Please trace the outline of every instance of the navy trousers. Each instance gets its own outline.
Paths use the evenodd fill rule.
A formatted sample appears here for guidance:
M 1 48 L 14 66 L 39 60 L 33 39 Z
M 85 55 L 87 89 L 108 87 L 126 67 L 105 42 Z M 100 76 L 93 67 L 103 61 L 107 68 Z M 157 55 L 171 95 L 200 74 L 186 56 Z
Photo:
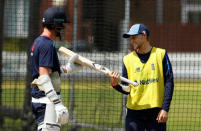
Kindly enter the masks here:
M 36 119 L 37 123 L 38 124 L 39 124 L 44 121 L 45 112 L 46 108 L 46 104 L 36 103 L 32 103 L 32 111 Z M 42 131 L 42 129 L 37 130 L 40 131 Z
M 126 131 L 145 131 L 146 128 L 146 131 L 166 131 L 166 123 L 158 123 L 156 119 L 158 114 L 161 109 L 159 108 L 153 108 L 151 109 L 139 110 L 135 110 L 127 109 L 126 122 Z

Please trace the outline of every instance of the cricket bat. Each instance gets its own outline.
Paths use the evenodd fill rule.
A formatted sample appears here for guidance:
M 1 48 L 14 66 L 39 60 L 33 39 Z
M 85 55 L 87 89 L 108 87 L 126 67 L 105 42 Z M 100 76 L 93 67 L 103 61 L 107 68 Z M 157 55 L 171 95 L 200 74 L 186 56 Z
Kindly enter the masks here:
M 108 76 L 110 75 L 108 74 L 112 71 L 107 68 L 92 61 L 82 56 L 78 55 L 78 59 L 74 62 L 80 64 L 87 67 L 91 69 L 99 72 Z M 59 50 L 60 54 L 61 53 L 68 58 L 69 58 L 76 54 L 77 53 L 75 53 L 72 51 L 64 47 L 60 47 Z M 138 86 L 138 83 L 136 82 L 134 82 L 125 78 L 121 76 L 120 75 L 120 80 L 129 84 L 132 84 L 134 86 Z

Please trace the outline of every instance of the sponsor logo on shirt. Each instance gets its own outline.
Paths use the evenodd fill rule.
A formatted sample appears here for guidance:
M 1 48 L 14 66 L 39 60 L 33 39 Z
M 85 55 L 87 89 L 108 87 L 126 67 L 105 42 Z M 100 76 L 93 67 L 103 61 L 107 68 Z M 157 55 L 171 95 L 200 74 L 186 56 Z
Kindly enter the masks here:
M 136 72 L 140 72 L 140 67 L 137 67 L 135 71 Z
M 149 78 L 151 79 L 141 80 L 140 81 L 140 85 L 145 85 L 153 83 L 157 83 L 159 79 L 157 78 Z

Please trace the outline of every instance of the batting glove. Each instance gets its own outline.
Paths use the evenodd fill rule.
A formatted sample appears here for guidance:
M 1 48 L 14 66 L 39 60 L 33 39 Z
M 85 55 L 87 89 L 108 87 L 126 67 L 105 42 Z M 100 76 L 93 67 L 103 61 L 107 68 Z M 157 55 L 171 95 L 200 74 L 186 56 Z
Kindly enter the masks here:
M 69 74 L 73 74 L 79 71 L 84 67 L 79 64 L 74 63 L 76 59 L 77 60 L 78 59 L 78 55 L 76 54 L 77 55 L 73 55 L 69 60 L 65 68 L 67 69 L 67 73 Z
M 57 103 L 59 104 L 55 104 L 56 118 L 56 122 L 61 124 L 65 124 L 68 123 L 69 117 L 68 109 L 61 103 Z

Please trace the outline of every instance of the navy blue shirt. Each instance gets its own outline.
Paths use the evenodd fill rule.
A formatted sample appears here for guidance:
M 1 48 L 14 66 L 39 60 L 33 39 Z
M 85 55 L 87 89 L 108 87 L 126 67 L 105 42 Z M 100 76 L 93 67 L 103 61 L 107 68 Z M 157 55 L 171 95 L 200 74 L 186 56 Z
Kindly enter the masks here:
M 37 38 L 36 39 L 31 47 L 30 52 L 30 67 L 32 75 L 32 79 L 38 78 L 39 74 L 39 67 L 50 67 L 52 71 L 53 72 L 58 71 L 60 74 L 60 65 L 58 57 L 54 44 L 52 40 L 46 36 L 40 36 Z M 45 96 L 45 94 L 44 92 L 39 90 L 38 87 L 34 87 L 33 89 L 32 87 L 32 93 L 31 91 L 32 97 L 39 98 Z
M 162 110 L 163 109 L 167 111 L 169 111 L 169 109 L 172 98 L 174 87 L 173 75 L 171 63 L 170 64 L 169 58 L 167 52 L 165 52 L 165 55 L 163 61 L 163 68 L 164 82 L 165 88 L 164 101 L 162 106 Z M 141 54 L 137 53 L 137 54 L 140 59 L 142 63 L 146 63 L 148 60 L 151 53 L 151 51 L 149 51 L 149 52 L 145 54 Z M 126 78 L 128 78 L 127 71 L 127 70 L 124 64 L 123 63 L 122 72 L 122 76 Z M 118 86 L 114 86 L 113 88 L 120 92 L 124 94 L 130 94 L 127 92 L 123 91 L 120 85 L 116 85 Z M 124 84 L 128 84 L 126 83 L 121 83 Z

